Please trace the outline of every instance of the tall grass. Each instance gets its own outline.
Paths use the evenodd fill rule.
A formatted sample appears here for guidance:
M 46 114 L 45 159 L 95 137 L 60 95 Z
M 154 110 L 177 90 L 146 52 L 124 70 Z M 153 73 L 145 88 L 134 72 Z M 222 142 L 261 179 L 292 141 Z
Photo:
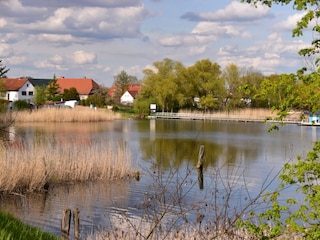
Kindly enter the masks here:
M 125 145 L 120 143 L 115 145 L 101 141 L 93 142 L 84 139 L 81 144 L 81 140 L 77 139 L 78 140 L 61 143 L 49 140 L 44 143 L 33 143 L 29 144 L 23 143 L 12 146 L 1 146 L 0 153 L 0 192 L 8 193 L 17 192 L 26 192 L 39 191 L 51 184 L 62 183 L 73 181 L 108 180 L 112 180 L 134 175 L 130 156 Z
M 8 112 L 2 116 L 3 121 L 14 119 L 15 122 L 91 122 L 108 121 L 117 119 L 121 119 L 121 115 L 119 113 L 115 113 L 111 110 L 103 109 L 93 109 L 86 107 L 77 106 L 76 108 L 43 108 L 35 110 L 30 111 L 26 111 Z
M 226 111 L 212 111 L 214 112 L 207 111 L 209 112 L 196 111 L 182 110 L 178 112 L 178 115 L 183 116 L 192 116 L 197 115 L 205 117 L 206 119 L 210 119 L 233 120 L 245 120 L 264 121 L 267 119 L 271 120 L 276 118 L 279 117 L 277 111 L 269 110 L 271 109 L 257 108 L 245 108 L 241 109 L 237 109 Z M 301 117 L 303 113 L 299 111 L 289 111 L 287 116 L 284 117 L 283 121 L 287 121 L 291 122 L 295 121 L 299 122 L 301 121 Z
M 43 232 L 41 231 L 37 228 L 26 225 L 22 222 L 16 219 L 11 215 L 7 213 L 1 212 L 0 213 L 0 239 L 7 240 L 20 240 L 27 239 L 48 240 L 56 240 L 61 239 L 52 234 Z

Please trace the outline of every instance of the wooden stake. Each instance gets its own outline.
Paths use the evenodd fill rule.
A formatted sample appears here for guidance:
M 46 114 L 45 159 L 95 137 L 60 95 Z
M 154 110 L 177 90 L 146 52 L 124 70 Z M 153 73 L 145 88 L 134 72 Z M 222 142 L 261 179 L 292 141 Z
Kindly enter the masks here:
M 75 208 L 73 213 L 74 227 L 74 232 L 75 240 L 80 240 L 80 236 L 79 221 L 80 221 L 79 218 L 79 212 L 78 208 Z
M 65 209 L 63 212 L 63 218 L 62 216 L 61 226 L 62 238 L 65 239 L 69 239 L 70 228 L 71 216 L 71 210 L 69 209 Z
M 203 168 L 204 156 L 205 149 L 204 145 L 201 145 L 199 151 L 198 160 L 197 167 L 198 169 L 202 169 Z

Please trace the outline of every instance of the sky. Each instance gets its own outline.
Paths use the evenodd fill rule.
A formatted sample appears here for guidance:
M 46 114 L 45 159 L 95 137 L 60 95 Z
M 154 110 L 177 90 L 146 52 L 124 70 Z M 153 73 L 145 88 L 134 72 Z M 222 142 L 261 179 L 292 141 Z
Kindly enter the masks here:
M 2 64 L 10 68 L 7 77 L 16 77 L 29 76 L 35 78 L 53 78 L 54 74 L 58 77 L 75 78 L 87 77 L 106 87 L 112 86 L 115 76 L 123 70 L 139 79 L 143 79 L 143 69 L 153 68 L 153 63 L 168 58 L 182 63 L 187 67 L 193 65 L 199 60 L 208 59 L 219 64 L 222 69 L 232 63 L 242 68 L 251 68 L 265 75 L 287 73 L 295 73 L 302 65 L 304 60 L 298 56 L 298 50 L 312 42 L 307 34 L 300 38 L 292 38 L 292 31 L 302 14 L 293 10 L 292 6 L 277 6 L 270 8 L 263 6 L 254 7 L 248 4 L 230 0 L 41 0 L 0 0 L 0 57 Z

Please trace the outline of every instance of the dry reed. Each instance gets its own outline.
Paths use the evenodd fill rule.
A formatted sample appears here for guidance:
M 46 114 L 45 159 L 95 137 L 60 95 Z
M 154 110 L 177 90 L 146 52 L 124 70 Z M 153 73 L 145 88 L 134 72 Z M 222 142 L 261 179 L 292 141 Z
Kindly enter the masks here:
M 199 117 L 207 119 L 228 120 L 246 120 L 259 121 L 263 122 L 267 119 L 273 120 L 272 119 L 278 118 L 277 111 L 273 111 L 269 109 L 257 108 L 245 108 L 241 109 L 236 109 L 228 111 L 216 111 L 210 112 L 192 111 L 185 110 L 179 111 L 177 115 L 183 117 L 187 117 L 194 118 Z M 303 114 L 301 111 L 289 111 L 287 116 L 282 121 L 295 122 L 300 122 Z
M 76 108 L 43 108 L 35 110 L 29 111 L 21 111 L 4 114 L 3 118 L 5 118 L 4 121 L 10 119 L 14 119 L 15 122 L 91 122 L 108 121 L 122 118 L 121 117 L 121 114 L 115 113 L 111 110 L 103 109 L 93 109 L 86 107 L 77 106 Z
M 0 153 L 0 192 L 8 193 L 17 192 L 29 192 L 42 190 L 47 185 L 72 181 L 109 180 L 124 178 L 128 176 L 134 176 L 134 172 L 132 168 L 130 155 L 125 145 L 118 143 L 115 147 L 114 144 L 102 142 L 90 142 L 86 141 L 85 144 L 79 144 L 79 140 L 72 142 L 62 144 L 52 141 L 48 141 L 44 144 L 36 145 L 21 144 L 13 146 L 1 146 Z

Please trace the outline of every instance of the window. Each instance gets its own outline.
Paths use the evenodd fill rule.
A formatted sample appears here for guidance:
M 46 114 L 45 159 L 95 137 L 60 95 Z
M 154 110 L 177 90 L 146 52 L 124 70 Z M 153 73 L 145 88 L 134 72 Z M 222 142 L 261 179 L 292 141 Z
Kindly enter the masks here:
M 22 91 L 22 95 L 25 96 L 26 96 L 26 91 Z
M 29 96 L 33 96 L 33 91 L 29 91 L 28 94 Z

